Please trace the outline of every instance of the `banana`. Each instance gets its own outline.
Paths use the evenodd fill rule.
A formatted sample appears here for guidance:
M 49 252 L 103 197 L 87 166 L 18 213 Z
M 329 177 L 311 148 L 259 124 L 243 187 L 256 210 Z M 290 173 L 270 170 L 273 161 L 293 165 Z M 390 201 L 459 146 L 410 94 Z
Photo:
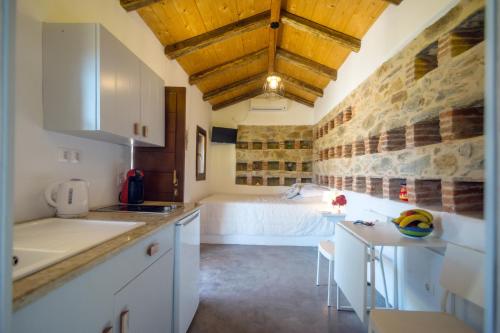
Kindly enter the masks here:
M 431 227 L 430 224 L 422 222 L 418 224 L 418 226 L 417 224 L 418 228 L 425 229 L 429 229 Z
M 429 212 L 425 210 L 421 209 L 414 209 L 412 210 L 419 214 L 426 216 L 430 223 L 434 222 L 433 221 L 433 215 Z
M 394 218 L 393 221 L 393 223 L 400 224 L 400 222 L 406 217 L 404 216 L 399 216 L 398 218 Z
M 429 223 L 429 221 L 426 216 L 419 214 L 415 214 L 406 217 L 400 222 L 399 226 L 402 228 L 403 228 L 410 224 L 411 222 L 418 221 L 426 223 Z

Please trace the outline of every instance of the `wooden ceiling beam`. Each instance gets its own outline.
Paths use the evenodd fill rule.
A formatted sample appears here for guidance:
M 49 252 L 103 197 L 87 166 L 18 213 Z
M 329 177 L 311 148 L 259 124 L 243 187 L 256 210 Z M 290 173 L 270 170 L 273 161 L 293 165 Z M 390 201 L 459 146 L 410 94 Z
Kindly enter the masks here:
M 270 74 L 274 72 L 275 65 L 276 51 L 278 40 L 279 23 L 280 19 L 281 9 L 281 0 L 271 0 L 271 12 L 269 32 L 269 41 L 268 64 L 268 73 Z M 278 27 L 274 27 L 271 25 L 278 23 Z
M 246 93 L 227 100 L 212 106 L 212 111 L 216 111 L 241 102 L 258 96 L 262 94 L 262 89 L 256 89 Z M 307 106 L 313 108 L 315 103 L 306 99 L 291 93 L 286 92 L 284 97 L 291 100 Z
M 203 94 L 203 100 L 206 101 L 218 97 L 245 87 L 246 86 L 259 82 L 263 82 L 267 75 L 267 72 L 262 72 L 257 74 L 243 79 L 229 84 L 218 88 Z
M 203 100 L 206 101 L 222 96 L 228 93 L 233 92 L 252 84 L 259 82 L 263 82 L 267 75 L 267 72 L 262 72 L 257 74 L 229 84 L 218 88 L 208 92 L 203 95 Z M 277 74 L 283 79 L 285 83 L 288 83 L 293 85 L 308 93 L 312 94 L 319 97 L 323 97 L 323 90 L 300 80 L 292 77 L 286 74 L 278 72 Z
M 314 107 L 314 102 L 310 101 L 306 99 L 291 93 L 285 91 L 285 93 L 284 97 L 286 98 L 294 101 L 312 108 Z
M 319 75 L 325 76 L 333 80 L 337 80 L 337 70 L 316 62 L 307 58 L 301 56 L 285 50 L 278 47 L 277 53 L 277 57 L 282 59 L 308 71 L 311 71 Z
M 224 63 L 190 75 L 189 80 L 189 84 L 195 84 L 208 77 L 234 68 L 243 66 L 255 61 L 260 58 L 268 52 L 268 48 L 267 47 L 257 51 L 230 61 Z
M 300 80 L 290 76 L 281 72 L 278 72 L 278 74 L 284 81 L 285 82 L 293 85 L 308 93 L 312 94 L 316 96 L 321 97 L 323 96 L 323 90 L 317 87 Z M 285 89 L 286 91 L 286 87 L 285 85 Z
M 388 2 L 392 4 L 397 5 L 401 4 L 403 0 L 382 0 Z
M 296 15 L 285 11 L 283 11 L 281 15 L 281 21 L 286 24 L 290 25 L 296 29 L 306 32 L 318 37 L 329 40 L 334 41 L 345 47 L 349 48 L 353 51 L 358 52 L 361 46 L 361 40 L 355 37 L 346 34 L 302 17 Z
M 123 8 L 128 12 L 136 10 L 150 5 L 158 2 L 162 0 L 120 0 L 120 3 Z
M 233 105 L 246 100 L 253 98 L 262 94 L 262 89 L 259 88 L 246 93 L 227 100 L 217 104 L 213 105 L 212 108 L 213 111 L 219 110 L 226 107 Z
M 171 59 L 175 59 L 207 47 L 235 36 L 259 29 L 268 25 L 269 23 L 270 10 L 262 13 L 237 21 L 197 36 L 169 45 L 165 46 L 165 54 Z

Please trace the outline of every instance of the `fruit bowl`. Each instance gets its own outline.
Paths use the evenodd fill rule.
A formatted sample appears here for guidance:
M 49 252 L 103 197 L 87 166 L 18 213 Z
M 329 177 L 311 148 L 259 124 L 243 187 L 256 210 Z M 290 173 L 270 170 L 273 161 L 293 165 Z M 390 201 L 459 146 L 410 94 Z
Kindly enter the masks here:
M 420 238 L 425 237 L 432 233 L 433 229 L 433 215 L 429 212 L 424 210 L 418 209 L 413 209 L 402 212 L 398 218 L 392 219 L 392 223 L 395 225 L 399 232 L 408 237 L 415 238 Z
M 406 236 L 414 238 L 420 238 L 425 237 L 432 233 L 433 229 L 432 225 L 430 228 L 426 228 L 412 227 L 408 227 L 402 228 L 398 227 L 399 232 Z

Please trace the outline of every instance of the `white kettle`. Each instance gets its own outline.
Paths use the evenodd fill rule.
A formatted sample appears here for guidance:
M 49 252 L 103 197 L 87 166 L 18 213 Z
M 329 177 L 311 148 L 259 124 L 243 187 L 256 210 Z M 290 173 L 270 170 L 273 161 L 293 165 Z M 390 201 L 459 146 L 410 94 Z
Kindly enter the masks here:
M 86 216 L 89 210 L 88 205 L 88 188 L 89 186 L 87 181 L 79 179 L 72 179 L 66 182 L 54 183 L 48 187 L 45 192 L 45 198 L 49 205 L 56 208 L 56 216 L 64 218 L 73 218 Z

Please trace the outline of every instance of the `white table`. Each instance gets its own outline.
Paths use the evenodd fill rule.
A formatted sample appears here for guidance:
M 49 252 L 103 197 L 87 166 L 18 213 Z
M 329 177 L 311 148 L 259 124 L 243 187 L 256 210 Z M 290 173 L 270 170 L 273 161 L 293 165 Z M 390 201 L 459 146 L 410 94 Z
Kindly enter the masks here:
M 337 223 L 335 236 L 336 248 L 334 266 L 334 279 L 350 303 L 353 309 L 364 323 L 367 323 L 367 271 L 366 264 L 369 257 L 371 261 L 370 267 L 371 299 L 370 309 L 375 308 L 376 295 L 375 278 L 375 246 L 394 246 L 394 308 L 398 309 L 398 264 L 397 251 L 398 247 L 418 247 L 441 248 L 446 246 L 446 242 L 438 238 L 431 236 L 419 239 L 406 237 L 399 233 L 393 224 L 385 222 L 375 222 L 374 226 L 367 226 L 349 221 Z M 367 247 L 370 255 L 368 257 Z

